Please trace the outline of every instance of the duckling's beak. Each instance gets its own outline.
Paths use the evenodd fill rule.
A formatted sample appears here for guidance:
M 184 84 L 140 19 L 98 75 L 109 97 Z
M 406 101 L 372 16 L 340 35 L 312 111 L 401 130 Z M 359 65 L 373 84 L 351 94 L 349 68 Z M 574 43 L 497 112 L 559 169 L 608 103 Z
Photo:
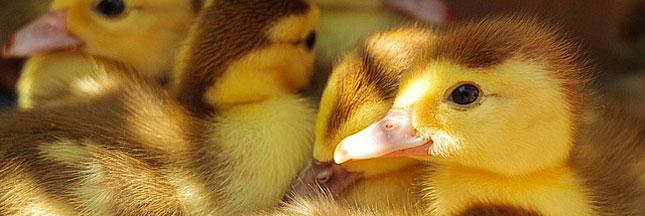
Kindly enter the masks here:
M 425 139 L 419 136 L 417 130 L 413 127 L 411 115 L 409 110 L 397 110 L 390 110 L 385 117 L 361 131 L 342 140 L 335 150 L 334 157 L 335 162 L 339 164 L 352 160 L 360 160 L 386 157 L 405 156 L 428 156 L 428 150 L 433 143 L 432 140 Z
M 314 159 L 306 168 L 302 170 L 297 179 L 293 183 L 283 201 L 290 202 L 293 197 L 307 197 L 314 196 L 319 193 L 328 193 L 333 196 L 337 196 L 352 184 L 362 177 L 361 173 L 348 171 L 340 165 L 333 162 L 334 161 L 322 162 Z
M 6 40 L 3 46 L 3 55 L 6 57 L 22 57 L 56 51 L 65 50 L 71 50 L 80 48 L 84 43 L 74 35 L 68 31 L 66 23 L 67 14 L 66 10 L 58 10 L 47 13 L 15 33 Z

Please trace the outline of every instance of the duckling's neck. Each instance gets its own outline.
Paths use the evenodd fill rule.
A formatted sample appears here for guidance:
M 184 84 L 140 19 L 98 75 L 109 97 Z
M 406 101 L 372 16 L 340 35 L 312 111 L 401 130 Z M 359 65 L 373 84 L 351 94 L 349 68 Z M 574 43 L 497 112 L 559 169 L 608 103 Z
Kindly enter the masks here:
M 285 77 L 280 74 L 280 71 L 274 70 L 262 70 L 261 74 L 257 69 L 250 68 L 248 69 L 237 69 L 234 64 L 231 69 L 223 74 L 223 76 L 216 80 L 213 86 L 206 89 L 202 99 L 208 104 L 218 108 L 226 108 L 240 104 L 246 104 L 258 102 L 273 97 L 281 97 L 290 94 L 295 93 L 300 86 L 295 86 Z
M 476 211 L 488 208 L 500 209 L 500 205 L 510 209 L 509 213 L 519 210 L 536 213 L 535 215 L 593 215 L 592 206 L 588 197 L 588 192 L 584 187 L 580 177 L 570 168 L 566 160 L 558 164 L 535 172 L 512 176 L 454 164 L 439 163 L 434 167 L 430 168 L 431 174 L 426 182 L 426 186 L 430 189 L 428 199 L 429 206 L 428 210 L 435 215 L 460 215 L 470 211 Z
M 209 145 L 216 145 L 219 152 L 215 154 L 218 162 L 223 165 L 216 171 L 218 176 L 225 176 L 221 189 L 224 197 L 224 207 L 236 214 L 242 214 L 250 211 L 277 206 L 293 179 L 309 160 L 313 140 L 315 111 L 309 101 L 294 95 L 285 95 L 268 98 L 260 102 L 240 104 L 219 110 L 214 119 L 215 123 L 209 138 Z
M 421 173 L 423 165 L 416 163 L 399 169 L 378 175 L 367 176 L 352 185 L 347 192 L 342 194 L 342 198 L 352 203 L 356 203 L 362 206 L 373 206 L 386 208 L 393 206 L 415 206 L 422 197 L 420 191 L 415 183 Z

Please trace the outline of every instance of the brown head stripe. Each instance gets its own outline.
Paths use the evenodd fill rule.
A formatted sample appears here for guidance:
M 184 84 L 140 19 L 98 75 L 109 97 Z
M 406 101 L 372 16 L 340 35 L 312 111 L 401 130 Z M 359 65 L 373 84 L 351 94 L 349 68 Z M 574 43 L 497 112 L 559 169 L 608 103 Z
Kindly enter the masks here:
M 214 112 L 213 107 L 203 102 L 203 96 L 207 88 L 211 87 L 215 82 L 225 71 L 231 61 L 239 58 L 251 51 L 269 45 L 265 33 L 277 20 L 288 15 L 306 13 L 310 8 L 309 4 L 300 0 L 217 0 L 203 11 L 198 19 L 193 37 L 190 46 L 190 51 L 185 62 L 187 66 L 182 73 L 178 91 L 179 100 L 188 105 L 190 109 L 198 114 L 206 114 Z
M 350 115 L 356 107 L 370 100 L 388 100 L 394 98 L 398 89 L 398 80 L 400 76 L 405 70 L 405 68 L 393 68 L 387 67 L 387 62 L 380 62 L 378 58 L 373 55 L 366 44 L 362 44 L 357 51 L 357 61 L 351 62 L 354 65 L 344 72 L 337 94 L 337 99 L 329 117 L 327 124 L 327 131 L 326 135 L 328 138 L 333 136 L 343 123 L 347 121 Z M 357 67 L 360 70 L 352 70 Z
M 515 32 L 508 32 L 509 28 L 505 28 L 502 26 L 487 26 L 472 24 L 469 25 L 454 27 L 443 33 L 436 42 L 434 48 L 430 52 L 430 59 L 447 59 L 455 61 L 457 63 L 470 68 L 480 68 L 493 66 L 499 64 L 504 60 L 512 56 L 513 52 L 518 49 L 519 45 L 516 40 L 519 35 Z

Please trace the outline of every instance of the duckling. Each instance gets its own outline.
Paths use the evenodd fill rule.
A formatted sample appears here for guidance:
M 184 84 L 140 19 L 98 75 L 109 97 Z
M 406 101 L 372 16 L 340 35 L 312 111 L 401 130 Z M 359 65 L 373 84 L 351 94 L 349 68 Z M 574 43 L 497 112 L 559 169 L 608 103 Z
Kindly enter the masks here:
M 310 81 L 315 53 L 319 19 L 319 11 L 313 3 L 302 0 L 264 1 L 251 0 L 243 2 L 225 1 L 216 1 L 214 9 L 205 11 L 201 18 L 209 17 L 207 22 L 196 23 L 189 34 L 188 46 L 181 50 L 174 79 L 172 91 L 183 104 L 196 115 L 212 120 L 215 124 L 208 126 L 205 137 L 210 137 L 208 144 L 201 147 L 203 152 L 220 152 L 213 161 L 207 160 L 205 164 L 219 163 L 224 165 L 215 172 L 204 172 L 208 178 L 223 178 L 221 195 L 234 214 L 243 214 L 248 210 L 277 205 L 300 169 L 304 167 L 310 156 L 313 139 L 315 114 L 312 102 L 296 94 Z
M 582 146 L 576 138 L 583 108 L 592 101 L 585 88 L 590 79 L 585 75 L 589 68 L 574 45 L 552 28 L 531 19 L 516 17 L 503 17 L 453 26 L 440 33 L 427 47 L 424 55 L 401 80 L 400 88 L 393 106 L 384 117 L 361 131 L 344 139 L 335 149 L 334 160 L 340 164 L 350 161 L 389 157 L 405 156 L 434 162 L 427 170 L 427 176 L 420 180 L 425 186 L 426 214 L 439 215 L 643 215 L 642 210 L 634 210 L 633 204 L 643 202 L 637 194 L 643 191 L 635 179 L 609 170 L 603 165 L 594 167 L 580 165 L 594 163 L 584 160 Z M 622 150 L 596 154 L 605 162 L 622 163 L 613 157 L 642 158 L 642 151 L 620 151 L 642 147 L 642 140 L 611 139 L 619 133 L 609 134 L 602 145 L 615 147 Z M 632 135 L 643 132 L 642 121 Z M 632 188 L 636 191 L 622 193 Z
M 357 132 L 382 116 L 391 106 L 398 87 L 399 76 L 409 68 L 419 52 L 415 48 L 431 41 L 432 31 L 418 26 L 417 27 L 399 28 L 370 36 L 348 55 L 343 60 L 334 70 L 323 94 L 316 123 L 316 138 L 314 144 L 313 162 L 308 168 L 302 171 L 301 176 L 294 184 L 293 192 L 295 200 L 302 199 L 310 192 L 319 193 L 315 190 L 319 184 L 334 195 L 339 195 L 338 199 L 365 206 L 374 206 L 383 207 L 385 211 L 391 206 L 402 206 L 417 202 L 413 181 L 419 174 L 413 167 L 421 166 L 417 161 L 407 158 L 390 158 L 346 163 L 341 166 L 332 162 L 334 150 L 343 138 Z M 311 200 L 303 203 L 316 203 L 320 201 Z
M 71 76 L 77 76 L 76 72 L 85 70 L 88 65 L 92 65 L 94 60 L 86 56 L 94 56 L 119 61 L 134 66 L 137 72 L 151 79 L 165 80 L 172 69 L 172 63 L 183 39 L 204 1 L 200 0 L 184 0 L 180 1 L 166 0 L 159 1 L 145 0 L 53 0 L 50 11 L 14 34 L 5 42 L 3 52 L 6 57 L 15 57 L 36 56 L 28 61 L 18 82 L 19 107 L 32 108 L 50 102 L 42 95 L 48 95 L 52 92 L 64 92 L 68 89 L 61 89 L 60 81 L 72 79 Z M 54 78 L 55 82 L 48 82 L 48 78 Z M 58 97 L 51 100 L 57 101 Z M 85 63 L 83 59 L 90 61 Z
M 0 200 L 0 212 L 37 210 L 47 212 L 52 209 L 84 215 L 238 215 L 277 206 L 292 181 L 311 155 L 315 113 L 310 101 L 295 94 L 310 79 L 314 56 L 319 13 L 315 5 L 305 0 L 224 0 L 214 1 L 203 8 L 182 49 L 174 75 L 177 79 L 171 93 L 125 69 L 122 73 L 95 70 L 82 82 L 103 88 L 87 100 L 51 107 L 13 112 L 0 117 L 1 168 L 13 171 L 0 174 L 0 188 L 5 195 Z M 12 190 L 18 181 L 25 190 Z

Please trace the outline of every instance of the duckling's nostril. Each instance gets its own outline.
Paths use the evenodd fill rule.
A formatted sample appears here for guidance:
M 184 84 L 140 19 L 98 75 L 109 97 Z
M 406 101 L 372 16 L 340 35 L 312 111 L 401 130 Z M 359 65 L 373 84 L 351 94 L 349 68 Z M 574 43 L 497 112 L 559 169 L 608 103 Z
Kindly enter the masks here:
M 334 158 L 335 162 L 341 164 L 339 163 L 345 162 L 345 160 L 348 154 L 348 150 L 341 146 L 341 147 L 336 149 L 334 153 Z
M 316 177 L 318 182 L 321 183 L 327 183 L 331 178 L 333 174 L 333 171 L 331 170 L 324 170 L 320 172 L 319 172 Z

